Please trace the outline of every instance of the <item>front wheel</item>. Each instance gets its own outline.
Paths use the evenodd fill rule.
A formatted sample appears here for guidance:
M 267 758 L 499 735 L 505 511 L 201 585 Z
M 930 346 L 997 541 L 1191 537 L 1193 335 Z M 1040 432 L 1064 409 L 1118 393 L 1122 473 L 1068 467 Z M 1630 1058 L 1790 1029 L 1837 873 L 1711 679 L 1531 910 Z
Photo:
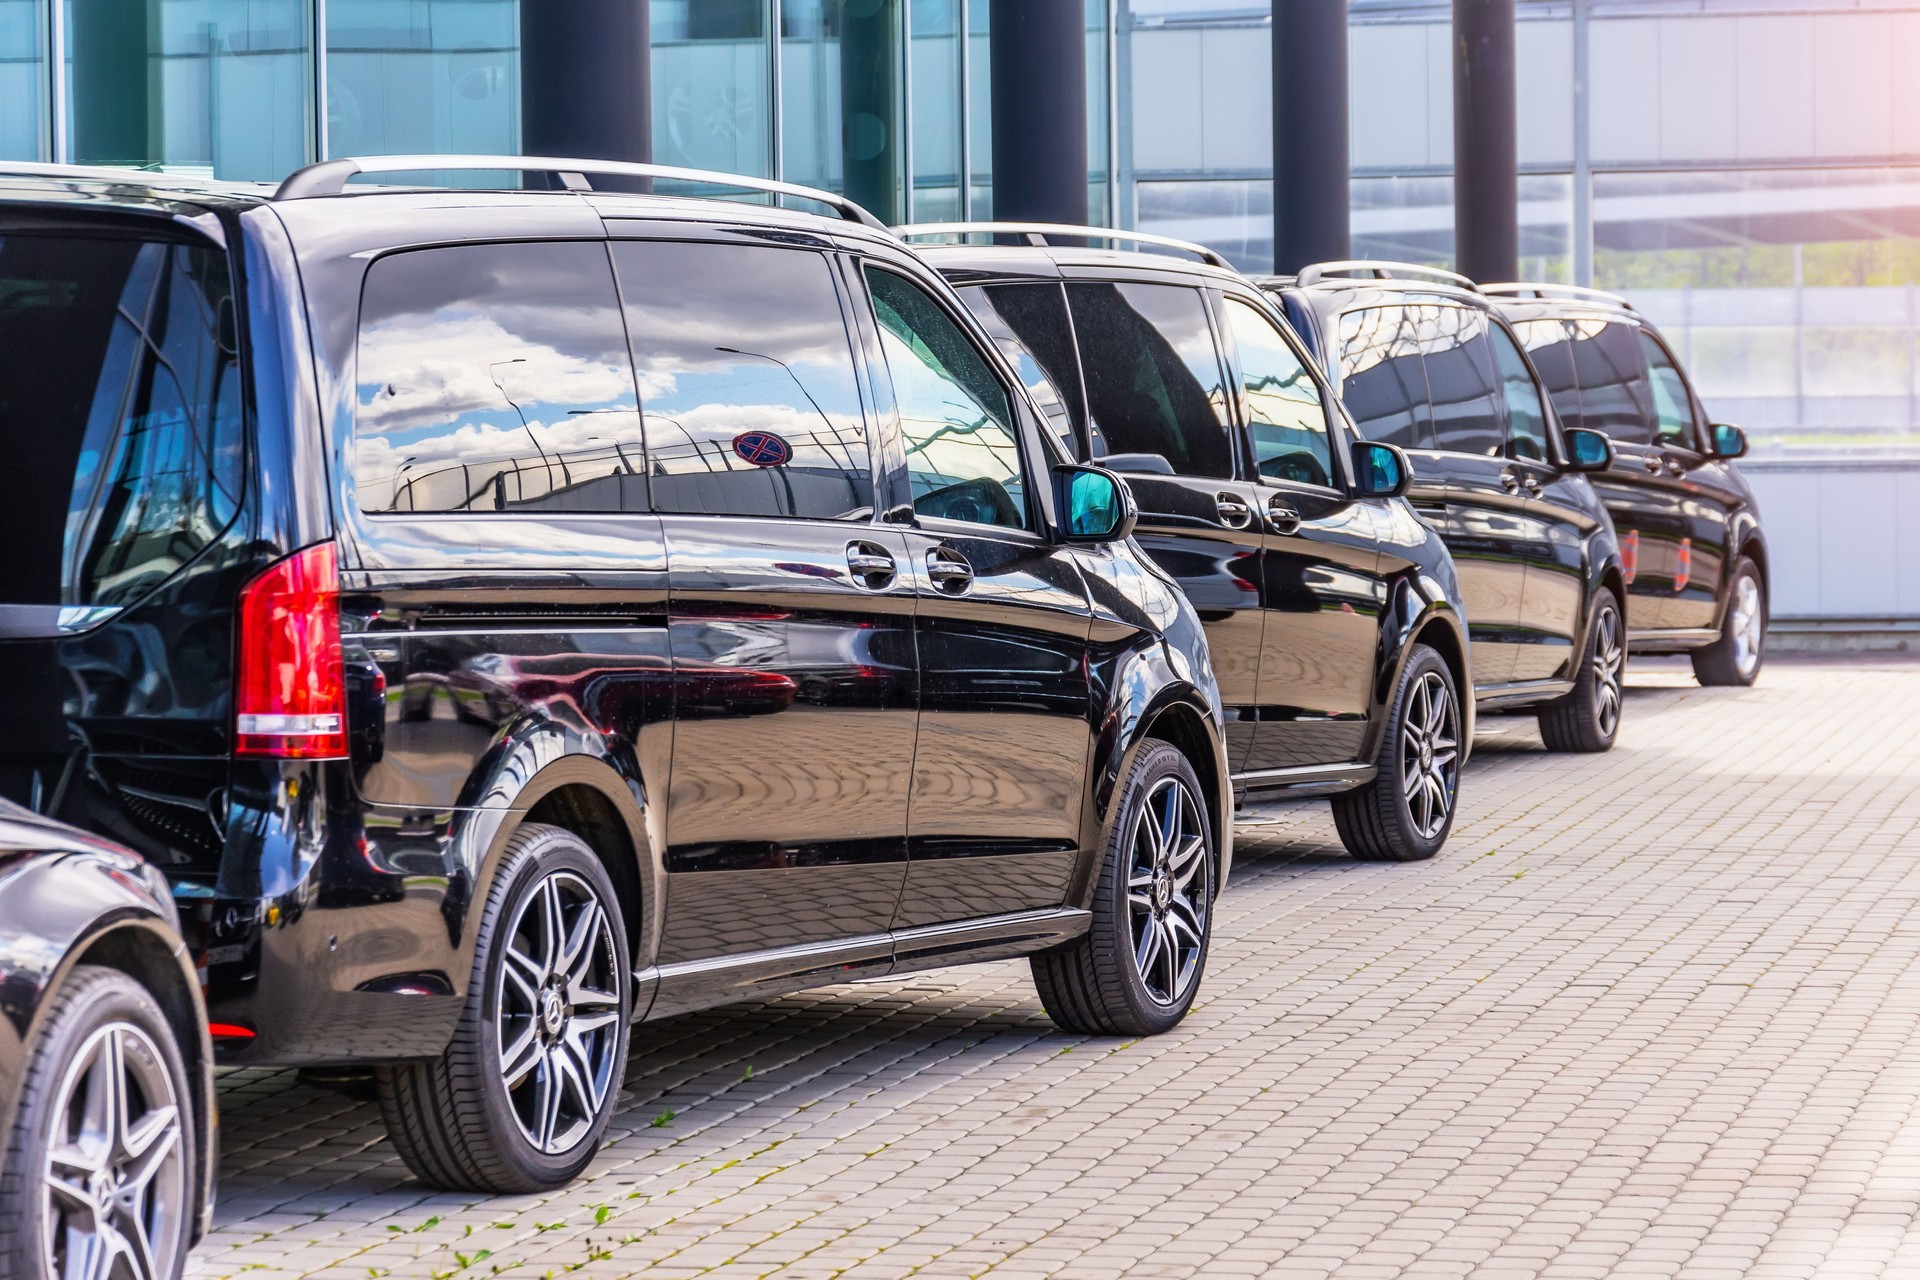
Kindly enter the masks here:
M 1591 753 L 1609 751 L 1617 739 L 1623 706 L 1622 682 L 1626 657 L 1626 637 L 1618 602 L 1610 591 L 1602 591 L 1597 597 L 1573 691 L 1540 709 L 1538 721 L 1544 744 L 1550 751 Z
M 193 1222 L 194 1131 L 190 1086 L 172 1029 L 148 990 L 119 970 L 81 965 L 51 999 L 41 1029 L 29 1049 L 16 1118 L 0 1170 L 0 1274 L 16 1280 L 52 1280 L 56 1277 L 99 1277 L 114 1280 L 175 1280 L 183 1273 Z
M 1105 842 L 1089 932 L 1068 949 L 1031 957 L 1036 989 L 1049 1016 L 1064 1030 L 1097 1035 L 1150 1035 L 1167 1031 L 1181 1021 L 1193 1003 L 1206 962 L 1218 857 L 1203 791 L 1187 758 L 1172 744 L 1154 739 L 1145 744 L 1130 769 L 1118 803 L 1119 816 Z
M 513 835 L 497 872 L 479 924 L 466 1003 L 452 1042 L 436 1060 L 380 1067 L 375 1079 L 389 1136 L 409 1168 L 424 1182 L 444 1189 L 491 1193 L 527 1193 L 558 1188 L 578 1175 L 593 1157 L 615 1107 L 625 1067 L 632 987 L 620 904 L 605 867 L 584 843 L 564 829 L 529 823 Z
M 1462 723 L 1459 696 L 1451 673 L 1436 649 L 1417 643 L 1411 649 L 1377 754 L 1375 778 L 1364 786 L 1332 796 L 1332 810 L 1342 843 L 1355 858 L 1372 861 L 1416 861 L 1432 858 L 1446 842 L 1457 802 Z
M 1702 686 L 1750 686 L 1755 683 L 1763 663 L 1766 613 L 1764 590 L 1757 567 L 1752 560 L 1742 556 L 1737 565 L 1719 638 L 1711 645 L 1693 651 L 1690 656 L 1697 679 Z

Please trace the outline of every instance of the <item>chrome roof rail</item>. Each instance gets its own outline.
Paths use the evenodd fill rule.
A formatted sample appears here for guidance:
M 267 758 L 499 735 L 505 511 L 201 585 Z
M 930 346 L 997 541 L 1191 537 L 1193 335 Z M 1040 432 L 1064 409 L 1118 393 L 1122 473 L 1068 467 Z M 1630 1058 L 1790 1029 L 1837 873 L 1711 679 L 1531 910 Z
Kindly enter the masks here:
M 1520 299 L 1531 298 L 1539 299 L 1556 298 L 1591 301 L 1631 311 L 1636 310 L 1629 300 L 1618 294 L 1594 288 L 1563 284 L 1536 282 L 1502 282 L 1482 286 L 1482 292 Z
M 361 174 L 431 171 L 499 171 L 553 174 L 568 190 L 592 191 L 591 176 L 608 176 L 683 181 L 764 193 L 816 202 L 834 209 L 843 220 L 886 231 L 885 224 L 858 203 L 834 192 L 794 184 L 714 171 L 642 163 L 533 156 L 483 155 L 385 155 L 369 157 L 343 157 L 320 162 L 295 171 L 282 182 L 272 198 L 282 201 L 343 194 L 349 180 Z
M 1412 279 L 1447 285 L 1471 292 L 1481 292 L 1480 287 L 1468 277 L 1452 271 L 1425 265 L 1385 260 L 1342 260 L 1313 264 L 1303 267 L 1296 277 L 1297 286 L 1306 287 L 1328 278 L 1377 279 Z
M 939 235 L 996 234 L 1025 235 L 1034 247 L 1048 247 L 1050 236 L 1066 236 L 1150 245 L 1192 254 L 1209 265 L 1234 271 L 1231 263 L 1217 251 L 1199 244 L 1170 237 L 1112 228 L 1033 222 L 953 222 L 909 225 L 895 228 L 894 232 L 902 241 Z

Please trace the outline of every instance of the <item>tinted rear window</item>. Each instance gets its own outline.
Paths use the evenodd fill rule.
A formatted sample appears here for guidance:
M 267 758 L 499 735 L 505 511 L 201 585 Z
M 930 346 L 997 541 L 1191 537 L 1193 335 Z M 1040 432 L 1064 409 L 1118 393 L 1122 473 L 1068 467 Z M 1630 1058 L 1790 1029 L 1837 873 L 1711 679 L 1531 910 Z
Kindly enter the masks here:
M 961 288 L 960 294 L 1017 372 L 1046 416 L 1050 427 L 1073 456 L 1081 453 L 1075 434 L 1083 418 L 1079 371 L 1073 348 L 1073 333 L 1061 284 L 1021 284 Z
M 1422 307 L 1426 315 L 1422 329 L 1436 445 L 1442 450 L 1479 456 L 1494 456 L 1502 454 L 1506 427 L 1504 409 L 1499 399 L 1492 353 L 1488 346 L 1486 315 L 1472 309 L 1450 306 Z
M 0 572 L 0 603 L 75 608 L 130 605 L 207 547 L 237 513 L 244 473 L 244 420 L 232 293 L 224 255 L 211 247 L 103 236 L 0 233 L 0 429 L 11 443 L 6 568 Z M 65 615 L 68 626 L 89 620 L 81 611 Z
M 1134 283 L 1070 283 L 1067 290 L 1084 370 L 1095 456 L 1136 453 L 1162 455 L 1179 475 L 1225 479 L 1233 474 L 1231 444 L 1226 425 L 1224 380 L 1202 293 L 1186 286 Z
M 1340 317 L 1340 361 L 1344 379 L 1340 394 L 1363 437 L 1407 448 L 1427 448 L 1428 393 L 1418 321 L 1419 308 L 1394 306 L 1351 310 Z
M 1652 392 L 1637 336 L 1637 326 L 1626 323 L 1579 319 L 1568 322 L 1572 335 L 1570 351 L 1580 389 L 1580 426 L 1604 432 L 1618 441 L 1637 444 L 1651 444 L 1655 433 Z

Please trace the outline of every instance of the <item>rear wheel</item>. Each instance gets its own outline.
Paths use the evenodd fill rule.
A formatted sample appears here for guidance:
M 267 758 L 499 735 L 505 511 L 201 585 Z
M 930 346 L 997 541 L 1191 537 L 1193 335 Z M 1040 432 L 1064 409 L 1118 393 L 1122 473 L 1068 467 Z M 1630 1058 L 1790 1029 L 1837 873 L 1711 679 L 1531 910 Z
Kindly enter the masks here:
M 1558 752 L 1602 752 L 1611 749 L 1617 737 L 1623 708 L 1622 682 L 1626 657 L 1625 631 L 1616 597 L 1608 590 L 1598 595 L 1573 691 L 1540 709 L 1537 719 L 1546 748 Z
M 1130 768 L 1115 823 L 1104 848 L 1090 931 L 1071 947 L 1030 959 L 1036 987 L 1049 1016 L 1064 1029 L 1086 1034 L 1155 1035 L 1179 1023 L 1192 1005 L 1206 963 L 1218 856 L 1202 788 L 1187 758 L 1170 743 L 1154 740 L 1145 745 Z
M 1457 795 L 1462 723 L 1458 693 L 1451 673 L 1436 649 L 1416 643 L 1410 652 L 1377 754 L 1375 778 L 1366 785 L 1331 797 L 1332 810 L 1342 843 L 1356 859 L 1379 861 L 1414 861 L 1432 858 L 1445 843 L 1452 824 Z
M 16 1117 L 0 1171 L 0 1274 L 20 1280 L 173 1280 L 182 1274 L 192 1231 L 194 1147 L 190 1086 L 172 1029 L 149 992 L 119 970 L 79 966 L 48 1006 L 42 1029 L 30 1049 Z
M 559 1188 L 587 1166 L 613 1113 L 625 1067 L 632 988 L 620 905 L 606 870 L 591 850 L 568 830 L 530 823 L 514 835 L 494 880 L 479 927 L 465 1007 L 452 1043 L 437 1059 L 378 1068 L 376 1082 L 389 1135 L 410 1169 L 425 1182 L 446 1189 L 493 1193 L 522 1193 Z
M 1752 686 L 1763 664 L 1766 614 L 1764 589 L 1757 566 L 1748 558 L 1742 557 L 1737 564 L 1719 639 L 1707 647 L 1694 650 L 1690 655 L 1697 680 L 1704 686 Z

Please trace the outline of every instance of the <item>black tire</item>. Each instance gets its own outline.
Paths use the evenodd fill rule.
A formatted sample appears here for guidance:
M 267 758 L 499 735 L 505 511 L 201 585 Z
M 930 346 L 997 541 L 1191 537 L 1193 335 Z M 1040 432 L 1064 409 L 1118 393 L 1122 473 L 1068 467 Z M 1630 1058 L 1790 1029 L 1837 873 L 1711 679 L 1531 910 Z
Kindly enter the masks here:
M 1457 806 L 1462 721 L 1459 694 L 1453 675 L 1436 649 L 1416 642 L 1407 659 L 1377 753 L 1375 778 L 1364 786 L 1331 796 L 1332 813 L 1343 845 L 1353 857 L 1369 861 L 1418 861 L 1432 858 L 1446 843 Z
M 1611 591 L 1602 590 L 1596 598 L 1573 691 L 1540 708 L 1536 715 L 1543 741 L 1550 751 L 1592 753 L 1610 751 L 1617 738 L 1624 708 L 1622 681 L 1627 652 L 1625 627 L 1618 601 Z
M 1764 664 L 1764 645 L 1767 608 L 1765 586 L 1756 564 L 1744 555 L 1738 560 L 1731 583 L 1719 638 L 1713 644 L 1692 651 L 1690 655 L 1696 678 L 1702 686 L 1753 686 Z
M 176 1280 L 183 1272 L 195 1220 L 195 1096 L 171 1025 L 148 990 L 119 970 L 81 965 L 49 1000 L 43 1025 L 29 1048 L 18 1109 L 0 1168 L 0 1274 L 12 1280 L 39 1280 L 63 1274 L 77 1228 L 98 1246 L 146 1243 L 145 1258 L 130 1267 L 139 1280 Z M 95 1145 L 79 1128 L 83 1114 L 99 1115 L 100 1090 L 117 1077 L 127 1125 L 113 1127 L 129 1141 Z M 89 1188 L 100 1189 L 106 1180 L 85 1178 L 79 1162 L 113 1162 L 114 1170 L 141 1189 L 103 1194 L 83 1210 Z M 116 1274 L 124 1275 L 138 1252 L 120 1252 Z M 71 1188 L 65 1197 L 49 1191 L 51 1174 Z M 94 1213 L 105 1208 L 106 1226 Z
M 443 1189 L 487 1193 L 525 1193 L 555 1189 L 574 1179 L 592 1159 L 616 1106 L 625 1069 L 632 998 L 630 960 L 619 900 L 604 865 L 580 839 L 562 828 L 527 823 L 509 841 L 480 917 L 465 1006 L 453 1039 L 439 1058 L 379 1067 L 375 1079 L 388 1134 L 408 1167 L 424 1182 Z M 522 1046 L 511 1081 L 501 1043 Z M 562 972 L 587 975 L 596 985 L 562 982 Z M 565 955 L 575 935 L 586 935 L 574 961 Z M 602 912 L 597 921 L 588 916 L 589 905 Z
M 1191 1007 L 1205 970 L 1219 857 L 1203 790 L 1190 763 L 1175 745 L 1149 739 L 1129 768 L 1116 809 L 1117 817 L 1103 844 L 1089 932 L 1068 948 L 1030 958 L 1035 985 L 1046 1012 L 1062 1029 L 1083 1034 L 1143 1036 L 1163 1033 L 1179 1023 Z M 1167 847 L 1164 799 L 1183 792 L 1170 851 Z M 1151 873 L 1142 875 L 1138 863 L 1151 866 Z M 1144 967 L 1138 957 L 1151 953 Z

